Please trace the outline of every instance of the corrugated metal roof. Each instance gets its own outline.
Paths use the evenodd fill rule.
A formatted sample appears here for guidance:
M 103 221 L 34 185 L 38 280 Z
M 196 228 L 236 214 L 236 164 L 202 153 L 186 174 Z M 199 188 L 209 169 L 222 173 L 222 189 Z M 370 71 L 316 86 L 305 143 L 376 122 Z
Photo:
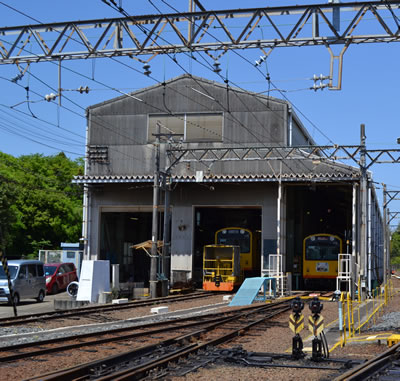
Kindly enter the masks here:
M 99 184 L 116 183 L 153 182 L 153 176 L 139 175 L 100 175 L 98 176 L 75 176 L 73 182 L 76 184 L 91 184 L 95 183 Z M 310 180 L 314 181 L 345 180 L 357 180 L 360 174 L 356 172 L 350 173 L 343 171 L 344 172 L 324 173 L 283 173 L 281 176 L 282 181 L 305 181 Z M 204 176 L 203 182 L 267 182 L 267 181 L 274 182 L 278 181 L 280 178 L 273 174 L 231 174 L 227 175 L 220 175 Z M 173 182 L 196 182 L 196 175 L 177 175 L 179 176 L 173 176 Z

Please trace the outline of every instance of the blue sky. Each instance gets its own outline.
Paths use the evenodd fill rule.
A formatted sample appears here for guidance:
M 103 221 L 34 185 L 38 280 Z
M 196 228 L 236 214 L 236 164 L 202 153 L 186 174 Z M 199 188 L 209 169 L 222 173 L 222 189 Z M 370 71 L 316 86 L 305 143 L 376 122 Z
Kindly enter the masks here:
M 308 90 L 313 84 L 313 74 L 329 75 L 329 52 L 322 47 L 286 48 L 275 49 L 258 71 L 251 65 L 263 52 L 252 49 L 228 53 L 220 59 L 223 78 L 227 77 L 232 84 L 251 91 L 264 92 L 268 90 L 268 82 L 264 79 L 268 69 L 273 84 L 284 92 L 272 91 L 271 95 L 281 98 L 283 94 L 292 102 L 299 117 L 318 144 L 335 144 L 348 145 L 359 144 L 361 123 L 366 124 L 367 147 L 371 149 L 387 149 L 400 148 L 396 141 L 400 137 L 399 108 L 400 68 L 399 64 L 400 52 L 398 43 L 351 45 L 344 55 L 342 91 L 316 91 Z M 117 58 L 122 64 L 108 59 L 64 61 L 62 72 L 62 88 L 65 89 L 61 109 L 57 104 L 44 101 L 43 97 L 58 88 L 58 66 L 52 63 L 31 64 L 30 70 L 17 85 L 7 81 L 19 73 L 13 65 L 0 65 L 0 150 L 15 156 L 33 153 L 54 154 L 62 150 L 72 158 L 84 155 L 85 129 L 85 108 L 90 105 L 179 75 L 185 72 L 167 56 L 160 56 L 151 61 L 151 79 L 143 74 L 142 63 L 126 58 Z M 17 0 L 0 2 L 0 26 L 8 26 L 114 17 L 121 16 L 100 0 L 90 0 L 78 1 Z M 157 8 L 164 12 L 174 12 L 167 4 L 183 11 L 187 9 L 187 1 L 138 0 L 132 1 L 122 0 L 121 5 L 130 14 L 158 14 Z M 377 164 L 372 167 L 375 182 L 388 184 L 388 190 L 400 190 L 400 164 Z M 216 81 L 223 81 L 216 74 L 184 55 L 177 55 L 178 61 L 187 72 Z M 216 2 L 219 9 L 243 7 L 243 2 L 234 0 Z M 245 7 L 266 6 L 266 1 L 248 0 Z M 82 86 L 90 86 L 90 94 L 80 94 L 74 90 Z M 393 211 L 400 211 L 400 202 L 394 201 L 388 207 Z M 215 1 L 203 0 L 203 4 L 208 10 L 215 6 Z M 289 1 L 273 1 L 267 5 L 292 5 Z M 374 30 L 375 25 L 372 21 L 363 28 Z M 307 4 L 312 3 L 298 0 L 297 4 Z M 382 200 L 382 191 L 378 188 L 377 193 Z M 9 8 L 3 4 L 13 6 L 18 12 Z

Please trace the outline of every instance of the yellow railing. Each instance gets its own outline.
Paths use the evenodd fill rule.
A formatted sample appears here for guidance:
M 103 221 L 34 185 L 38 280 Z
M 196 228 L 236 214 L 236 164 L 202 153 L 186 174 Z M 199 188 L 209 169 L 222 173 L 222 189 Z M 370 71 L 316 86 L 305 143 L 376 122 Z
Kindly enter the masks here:
M 231 277 L 233 272 L 233 260 L 227 259 L 204 259 L 204 280 L 212 280 L 216 276 L 221 276 L 222 280 L 226 281 L 228 277 Z
M 360 336 L 361 332 L 361 329 L 366 325 L 370 326 L 372 320 L 375 325 L 377 317 L 378 319 L 383 313 L 384 308 L 394 296 L 393 282 L 390 278 L 387 283 L 387 284 L 376 287 L 372 292 L 371 298 L 368 299 L 363 302 L 352 300 L 349 293 L 342 292 L 339 302 L 341 307 L 339 319 L 342 323 L 342 326 L 340 330 L 340 346 L 342 347 L 346 345 L 346 341 L 355 336 L 357 331 Z M 361 313 L 361 309 L 365 307 L 365 317 L 362 322 Z M 358 321 L 355 327 L 355 319 L 359 320 Z M 337 346 L 335 345 L 331 350 L 332 350 Z

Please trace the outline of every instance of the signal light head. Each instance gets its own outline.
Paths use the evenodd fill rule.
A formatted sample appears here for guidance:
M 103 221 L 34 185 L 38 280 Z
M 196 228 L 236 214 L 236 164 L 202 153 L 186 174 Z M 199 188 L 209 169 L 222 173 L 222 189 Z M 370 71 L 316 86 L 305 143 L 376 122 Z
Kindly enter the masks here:
M 299 297 L 295 297 L 291 302 L 290 306 L 295 314 L 300 314 L 304 307 L 304 303 Z
M 313 300 L 310 301 L 309 306 L 310 310 L 312 313 L 313 314 L 320 314 L 323 308 L 323 305 L 318 298 L 319 297 L 314 297 Z

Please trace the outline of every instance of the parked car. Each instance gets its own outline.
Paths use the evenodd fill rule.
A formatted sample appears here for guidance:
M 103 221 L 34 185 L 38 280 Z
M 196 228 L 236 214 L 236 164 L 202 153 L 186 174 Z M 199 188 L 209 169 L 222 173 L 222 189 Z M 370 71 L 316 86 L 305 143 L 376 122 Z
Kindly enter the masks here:
M 8 266 L 13 292 L 14 305 L 17 305 L 21 299 L 35 298 L 38 302 L 42 302 L 44 300 L 46 291 L 46 281 L 44 273 L 44 266 L 43 262 L 36 260 L 8 260 Z M 1 264 L 0 267 L 0 303 L 5 301 L 11 303 L 11 297 L 9 289 L 7 276 Z
M 74 263 L 49 263 L 44 266 L 45 270 L 46 280 L 46 288 L 48 293 L 55 294 L 61 290 L 65 290 L 67 288 L 68 284 L 78 279 L 76 269 Z

